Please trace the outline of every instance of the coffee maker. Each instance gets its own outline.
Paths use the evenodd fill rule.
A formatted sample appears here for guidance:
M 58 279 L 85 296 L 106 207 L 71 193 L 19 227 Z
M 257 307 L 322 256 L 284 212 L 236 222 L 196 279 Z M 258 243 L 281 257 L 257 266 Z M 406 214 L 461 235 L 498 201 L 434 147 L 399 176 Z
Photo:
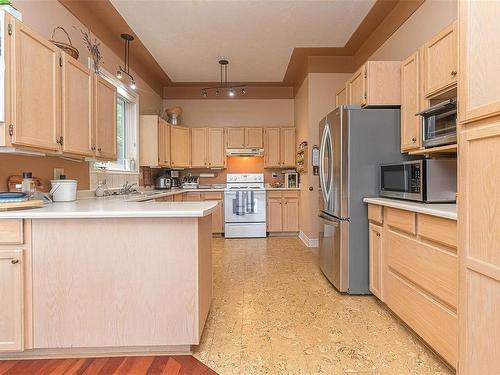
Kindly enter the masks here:
M 175 171 L 173 170 L 170 172 L 171 176 L 171 187 L 174 188 L 180 188 L 181 186 L 181 181 L 179 175 L 179 171 Z

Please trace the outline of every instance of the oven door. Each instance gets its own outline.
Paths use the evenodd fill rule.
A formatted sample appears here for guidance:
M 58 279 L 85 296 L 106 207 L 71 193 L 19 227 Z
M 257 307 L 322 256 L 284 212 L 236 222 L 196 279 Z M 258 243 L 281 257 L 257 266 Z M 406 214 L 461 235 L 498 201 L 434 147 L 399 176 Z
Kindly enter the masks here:
M 224 195 L 225 197 L 225 223 L 237 223 L 266 222 L 266 192 L 262 190 L 238 190 L 236 191 L 226 191 Z
M 422 174 L 423 176 L 423 163 L 421 160 L 412 162 L 383 165 L 380 168 L 380 195 L 387 197 L 405 199 L 419 201 L 423 201 Z

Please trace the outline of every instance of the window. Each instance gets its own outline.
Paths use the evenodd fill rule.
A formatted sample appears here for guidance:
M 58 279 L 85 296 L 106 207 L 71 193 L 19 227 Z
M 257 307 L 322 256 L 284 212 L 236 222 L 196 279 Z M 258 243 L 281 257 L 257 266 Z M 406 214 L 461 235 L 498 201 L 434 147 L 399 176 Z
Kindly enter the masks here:
M 117 172 L 138 173 L 138 149 L 137 145 L 138 133 L 138 97 L 136 93 L 129 90 L 123 83 L 101 68 L 101 75 L 110 82 L 116 86 L 118 94 L 116 112 L 117 110 L 117 160 L 104 162 L 98 161 L 91 162 L 91 167 L 92 171 L 104 169 L 111 172 Z

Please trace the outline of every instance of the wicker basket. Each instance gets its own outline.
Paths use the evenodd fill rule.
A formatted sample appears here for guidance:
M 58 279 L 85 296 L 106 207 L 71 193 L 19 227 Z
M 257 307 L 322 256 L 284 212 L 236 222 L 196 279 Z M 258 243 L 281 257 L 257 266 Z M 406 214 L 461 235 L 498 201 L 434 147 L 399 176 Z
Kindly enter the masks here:
M 63 51 L 72 57 L 76 59 L 78 59 L 79 55 L 79 51 L 73 46 L 70 38 L 69 35 L 66 30 L 62 27 L 58 26 L 58 27 L 54 28 L 51 39 L 50 41 Z M 69 44 L 65 42 L 54 40 L 55 34 L 58 29 L 64 32 L 69 42 Z

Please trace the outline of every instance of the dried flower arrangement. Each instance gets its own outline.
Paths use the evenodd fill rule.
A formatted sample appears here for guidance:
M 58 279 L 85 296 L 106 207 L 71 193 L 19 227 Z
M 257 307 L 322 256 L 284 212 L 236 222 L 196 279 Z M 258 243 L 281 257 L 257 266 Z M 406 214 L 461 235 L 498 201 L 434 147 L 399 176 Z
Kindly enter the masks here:
M 90 30 L 86 31 L 81 30 L 81 32 L 83 36 L 83 39 L 87 47 L 87 48 L 91 55 L 93 61 L 94 71 L 97 75 L 99 72 L 100 65 L 103 60 L 103 58 L 99 49 L 99 47 L 101 43 L 99 43 L 96 37 L 92 43 L 92 38 Z

